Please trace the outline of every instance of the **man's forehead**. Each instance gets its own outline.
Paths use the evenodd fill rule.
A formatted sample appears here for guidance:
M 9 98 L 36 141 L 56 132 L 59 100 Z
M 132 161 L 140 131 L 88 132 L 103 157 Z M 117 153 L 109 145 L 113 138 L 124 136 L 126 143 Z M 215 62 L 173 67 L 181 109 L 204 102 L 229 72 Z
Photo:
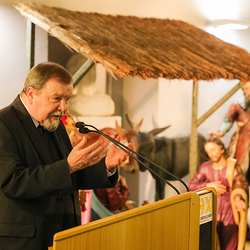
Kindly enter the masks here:
M 69 83 L 63 83 L 55 79 L 49 79 L 51 80 L 47 81 L 44 87 L 45 87 L 44 89 L 48 91 L 52 94 L 52 93 L 55 94 L 62 95 L 67 94 L 71 94 L 73 90 L 73 84 Z

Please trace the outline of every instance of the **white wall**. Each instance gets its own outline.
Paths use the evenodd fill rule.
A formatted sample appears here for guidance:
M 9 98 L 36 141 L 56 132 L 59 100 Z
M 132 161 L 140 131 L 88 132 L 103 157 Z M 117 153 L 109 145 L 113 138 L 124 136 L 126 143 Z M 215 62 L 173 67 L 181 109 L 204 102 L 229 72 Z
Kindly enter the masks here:
M 0 31 L 1 35 L 0 44 L 0 83 L 1 91 L 0 106 L 1 108 L 10 103 L 15 96 L 19 93 L 22 87 L 22 83 L 25 77 L 25 34 L 25 27 L 23 18 L 19 15 L 17 15 L 16 11 L 8 6 L 0 4 Z
M 192 83 L 184 81 L 150 80 L 144 81 L 138 78 L 129 77 L 124 80 L 124 112 L 129 114 L 131 121 L 138 122 L 143 116 L 144 120 L 141 131 L 148 131 L 156 127 L 164 126 L 168 124 L 172 124 L 171 128 L 163 134 L 172 137 L 186 135 L 190 134 L 191 118 L 191 103 Z M 0 5 L 0 32 L 1 36 L 0 43 L 0 84 L 1 88 L 0 109 L 10 103 L 17 94 L 21 91 L 26 73 L 26 47 L 25 43 L 26 35 L 26 21 L 12 5 L 16 1 L 12 0 L 1 0 Z M 73 10 L 97 12 L 112 14 L 133 15 L 145 17 L 152 17 L 178 19 L 191 23 L 199 27 L 204 26 L 206 22 L 205 11 L 201 10 L 199 5 L 194 6 L 195 0 L 135 0 L 129 0 L 125 1 L 113 0 L 46 0 L 42 1 L 37 1 L 48 5 L 68 8 Z M 199 115 L 209 108 L 225 93 L 234 86 L 235 83 L 223 82 L 225 83 L 215 84 L 209 83 L 199 84 Z M 232 98 L 210 117 L 207 121 L 203 123 L 199 129 L 206 137 L 210 131 L 216 130 L 229 105 L 237 96 L 233 96 Z M 138 206 L 145 199 L 153 203 L 154 189 L 154 184 L 149 173 L 141 173 L 138 179 L 140 183 L 140 200 Z M 37 29 L 36 62 L 47 61 L 47 34 L 41 30 Z M 237 45 L 244 47 L 248 46 L 248 33 L 240 32 L 237 37 Z M 235 95 L 241 95 L 240 91 Z
M 26 51 L 26 19 L 21 16 L 11 5 L 12 1 L 10 0 L 2 4 L 0 1 L 0 31 L 1 35 L 0 44 L 0 84 L 1 88 L 0 101 L 0 108 L 1 108 L 11 103 L 14 98 L 19 94 L 22 89 L 23 85 L 26 75 L 27 68 Z M 36 51 L 35 49 L 36 58 L 35 63 L 47 60 L 47 33 L 42 30 L 38 27 L 36 27 Z

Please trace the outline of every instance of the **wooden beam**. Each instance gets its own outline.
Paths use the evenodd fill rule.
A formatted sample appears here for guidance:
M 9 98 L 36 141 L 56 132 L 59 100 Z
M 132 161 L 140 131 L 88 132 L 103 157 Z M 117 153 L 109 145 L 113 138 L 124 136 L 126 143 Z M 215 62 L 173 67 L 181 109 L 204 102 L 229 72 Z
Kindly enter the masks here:
M 196 80 L 194 81 L 193 82 L 193 86 L 192 105 L 192 116 L 191 131 L 189 149 L 189 175 L 190 179 L 192 179 L 197 169 L 197 164 L 198 160 L 197 158 L 198 154 L 197 150 L 198 146 L 198 139 L 197 124 L 197 120 L 198 100 L 198 81 Z
M 30 69 L 34 66 L 35 50 L 35 24 L 27 19 L 26 24 L 26 48 L 27 66 L 27 73 L 28 73 Z
M 77 86 L 77 85 L 80 81 L 89 71 L 94 65 L 95 64 L 92 60 L 88 59 L 78 70 L 73 76 L 73 85 L 74 87 Z
M 197 123 L 197 127 L 203 122 L 214 112 L 223 104 L 237 91 L 240 89 L 240 83 L 239 83 L 232 89 L 222 98 L 211 108 L 201 117 L 198 119 Z

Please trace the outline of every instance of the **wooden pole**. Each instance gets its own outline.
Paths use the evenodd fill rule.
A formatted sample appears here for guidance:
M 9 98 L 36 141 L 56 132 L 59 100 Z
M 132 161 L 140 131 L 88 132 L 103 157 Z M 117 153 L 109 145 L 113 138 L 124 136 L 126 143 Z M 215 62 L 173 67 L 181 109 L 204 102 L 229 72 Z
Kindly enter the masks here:
M 94 65 L 95 64 L 92 60 L 88 59 L 78 70 L 73 76 L 73 86 L 75 87 L 80 81 L 89 71 Z
M 197 150 L 198 146 L 198 139 L 197 124 L 198 96 L 198 82 L 199 81 L 195 80 L 193 82 L 193 86 L 192 105 L 192 113 L 191 132 L 190 138 L 189 153 L 189 176 L 191 180 L 196 172 L 197 167 L 197 163 L 198 159 L 197 158 L 198 154 Z
M 240 83 L 239 83 L 232 89 L 221 99 L 211 108 L 201 117 L 198 119 L 197 123 L 197 127 L 203 122 L 214 112 L 225 102 L 237 91 L 239 90 L 241 86 L 240 87 Z
M 27 18 L 26 27 L 26 48 L 27 66 L 27 73 L 28 73 L 30 69 L 34 66 L 35 50 L 35 24 L 30 21 Z

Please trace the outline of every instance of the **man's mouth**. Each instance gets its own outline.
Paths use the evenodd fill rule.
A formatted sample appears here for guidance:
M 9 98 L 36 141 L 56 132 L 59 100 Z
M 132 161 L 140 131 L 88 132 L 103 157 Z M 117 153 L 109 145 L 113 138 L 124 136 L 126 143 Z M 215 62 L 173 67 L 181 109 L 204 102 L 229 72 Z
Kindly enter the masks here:
M 64 114 L 61 112 L 55 112 L 57 113 L 53 113 L 48 117 L 54 120 L 60 120 L 63 116 Z
M 62 118 L 62 116 L 53 115 L 49 117 L 56 120 L 58 120 Z

